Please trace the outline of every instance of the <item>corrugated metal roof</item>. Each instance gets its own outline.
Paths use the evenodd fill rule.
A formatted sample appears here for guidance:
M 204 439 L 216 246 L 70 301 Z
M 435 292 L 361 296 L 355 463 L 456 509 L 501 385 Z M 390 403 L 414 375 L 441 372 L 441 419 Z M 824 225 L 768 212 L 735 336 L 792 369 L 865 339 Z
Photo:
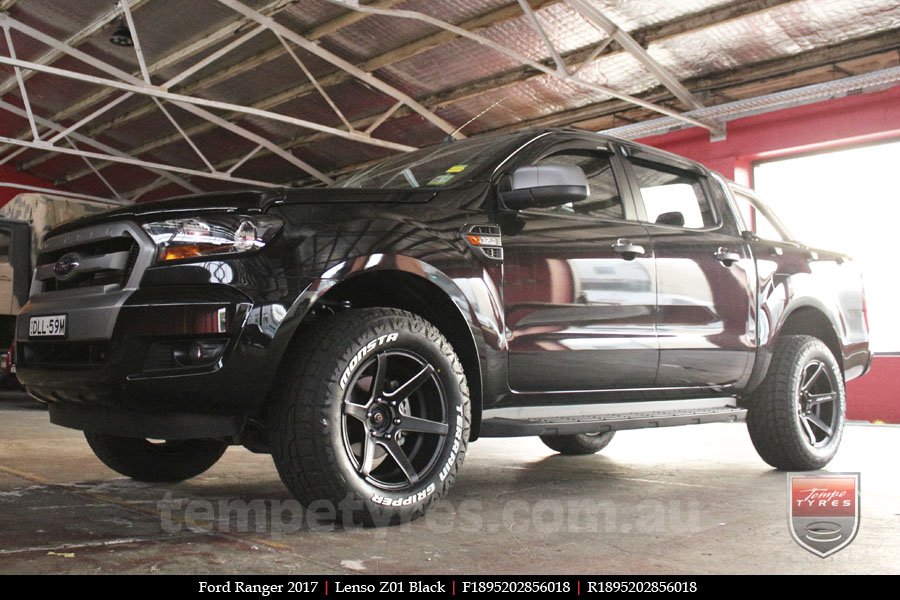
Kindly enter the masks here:
M 884 68 L 900 63 L 900 4 L 892 0 L 594 0 L 590 4 L 644 45 L 649 55 L 689 89 L 696 84 L 705 103 L 724 101 L 735 87 L 745 96 L 758 68 L 779 74 L 775 85 L 767 74 L 766 90 L 790 88 L 803 81 L 805 71 L 869 55 L 868 68 Z M 467 135 L 548 123 L 577 123 L 580 114 L 622 114 L 626 120 L 657 116 L 595 90 L 539 72 L 483 44 L 418 20 L 379 15 L 361 15 L 327 0 L 246 0 L 244 4 L 273 18 L 282 25 L 412 97 L 454 127 L 495 106 L 464 130 Z M 267 110 L 341 129 L 345 124 L 270 31 L 264 31 L 171 88 L 171 92 Z M 156 86 L 258 27 L 218 0 L 131 0 L 137 32 Z M 683 109 L 635 56 L 613 42 L 587 64 L 581 64 L 608 36 L 564 1 L 530 0 L 537 19 L 555 49 L 583 80 Z M 368 4 L 379 8 L 413 11 L 462 27 L 521 56 L 554 68 L 550 50 L 516 1 L 506 0 L 379 0 Z M 79 129 L 78 133 L 143 160 L 203 170 L 206 166 L 149 98 L 135 95 Z M 340 170 L 389 154 L 390 150 L 258 117 L 214 109 L 214 113 L 284 149 L 324 172 Z M 363 131 L 397 100 L 291 43 L 291 47 L 355 129 Z M 25 83 L 36 115 L 68 126 L 122 94 L 87 83 L 36 72 Z M 8 11 L 9 18 L 64 42 L 113 10 L 109 0 L 17 0 Z M 44 150 L 28 149 L 9 161 L 70 191 L 109 195 L 109 191 L 80 157 L 54 155 Z M 171 114 L 218 170 L 226 170 L 257 144 L 169 104 Z M 377 138 L 417 147 L 444 138 L 447 132 L 403 106 L 373 132 Z M 79 50 L 118 69 L 139 75 L 134 49 L 112 45 L 108 39 L 118 23 L 117 15 L 74 44 Z M 296 166 L 264 149 L 235 172 L 244 177 L 283 184 L 305 184 L 313 181 Z M 94 160 L 94 164 L 124 196 L 158 177 L 142 168 Z M 49 47 L 12 28 L 17 57 L 34 62 L 47 54 Z M 0 111 L 0 136 L 31 139 L 27 119 Z M 2 100 L 22 109 L 23 105 L 11 68 L 0 64 Z M 69 56 L 56 56 L 49 65 L 97 76 L 99 70 Z M 188 175 L 191 184 L 209 190 L 244 186 Z M 166 184 L 142 197 L 148 199 L 178 189 Z M 0 146 L 0 161 L 17 148 Z M 10 56 L 5 41 L 0 40 L 0 55 Z M 835 78 L 855 73 L 833 69 Z M 195 53 L 174 58 L 193 45 Z M 77 146 L 89 149 L 82 137 Z

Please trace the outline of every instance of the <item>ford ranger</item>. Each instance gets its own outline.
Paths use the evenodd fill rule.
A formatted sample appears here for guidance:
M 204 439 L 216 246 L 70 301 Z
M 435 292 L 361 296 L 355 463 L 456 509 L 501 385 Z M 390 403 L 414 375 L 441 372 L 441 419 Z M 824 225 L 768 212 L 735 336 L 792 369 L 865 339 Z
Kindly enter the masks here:
M 839 448 L 845 419 L 845 381 L 865 373 L 870 363 L 865 300 L 859 271 L 847 256 L 798 244 L 755 195 L 694 162 L 634 143 L 574 130 L 545 130 L 480 137 L 393 156 L 328 188 L 217 193 L 129 206 L 60 226 L 47 235 L 17 327 L 18 376 L 32 396 L 48 405 L 52 423 L 81 430 L 98 458 L 117 472 L 144 481 L 178 481 L 203 473 L 234 443 L 272 456 L 285 486 L 301 501 L 346 502 L 369 524 L 379 514 L 394 522 L 418 517 L 450 490 L 471 441 L 480 437 L 537 436 L 558 453 L 574 455 L 600 452 L 618 430 L 744 420 L 761 459 L 778 469 L 809 470 L 825 466 Z

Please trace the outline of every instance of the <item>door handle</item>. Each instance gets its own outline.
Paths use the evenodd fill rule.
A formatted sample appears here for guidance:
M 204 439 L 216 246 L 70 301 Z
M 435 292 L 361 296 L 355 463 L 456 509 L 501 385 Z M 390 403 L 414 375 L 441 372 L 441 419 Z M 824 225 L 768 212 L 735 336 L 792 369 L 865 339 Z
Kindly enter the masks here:
M 731 267 L 735 263 L 741 259 L 740 255 L 738 253 L 732 252 L 726 248 L 720 247 L 714 255 L 716 259 L 722 263 L 725 267 Z
M 629 261 L 634 259 L 637 256 L 646 254 L 643 246 L 631 243 L 628 239 L 619 239 L 616 243 L 612 245 L 612 250 L 624 259 Z

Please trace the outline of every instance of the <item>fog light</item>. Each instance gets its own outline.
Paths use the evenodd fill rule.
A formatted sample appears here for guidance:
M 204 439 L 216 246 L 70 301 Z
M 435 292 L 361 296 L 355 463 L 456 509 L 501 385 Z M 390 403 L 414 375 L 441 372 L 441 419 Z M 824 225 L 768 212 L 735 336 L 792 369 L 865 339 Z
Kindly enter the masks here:
M 177 344 L 173 347 L 173 358 L 176 363 L 181 366 L 200 366 L 212 364 L 218 360 L 224 353 L 225 348 L 227 344 L 227 340 L 223 339 L 201 339 Z

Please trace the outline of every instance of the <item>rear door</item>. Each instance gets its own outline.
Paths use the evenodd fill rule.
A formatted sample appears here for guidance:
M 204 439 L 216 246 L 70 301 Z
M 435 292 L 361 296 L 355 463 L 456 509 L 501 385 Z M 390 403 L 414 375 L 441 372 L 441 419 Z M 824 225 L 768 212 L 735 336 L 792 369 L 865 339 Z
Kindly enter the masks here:
M 639 213 L 649 232 L 656 261 L 657 331 L 660 347 L 660 362 L 656 380 L 656 387 L 724 386 L 738 382 L 747 373 L 755 343 L 755 267 L 749 250 L 728 210 L 721 187 L 692 163 L 637 148 L 629 148 L 626 165 Z
M 503 228 L 504 256 L 504 299 L 509 347 L 509 382 L 512 390 L 526 392 L 581 391 L 652 386 L 656 377 L 658 357 L 654 317 L 656 294 L 652 250 L 646 229 L 637 220 L 625 183 L 622 165 L 603 143 L 587 142 L 550 147 L 527 164 L 564 164 L 580 166 L 589 180 L 590 196 L 585 200 L 544 209 L 522 210 Z

